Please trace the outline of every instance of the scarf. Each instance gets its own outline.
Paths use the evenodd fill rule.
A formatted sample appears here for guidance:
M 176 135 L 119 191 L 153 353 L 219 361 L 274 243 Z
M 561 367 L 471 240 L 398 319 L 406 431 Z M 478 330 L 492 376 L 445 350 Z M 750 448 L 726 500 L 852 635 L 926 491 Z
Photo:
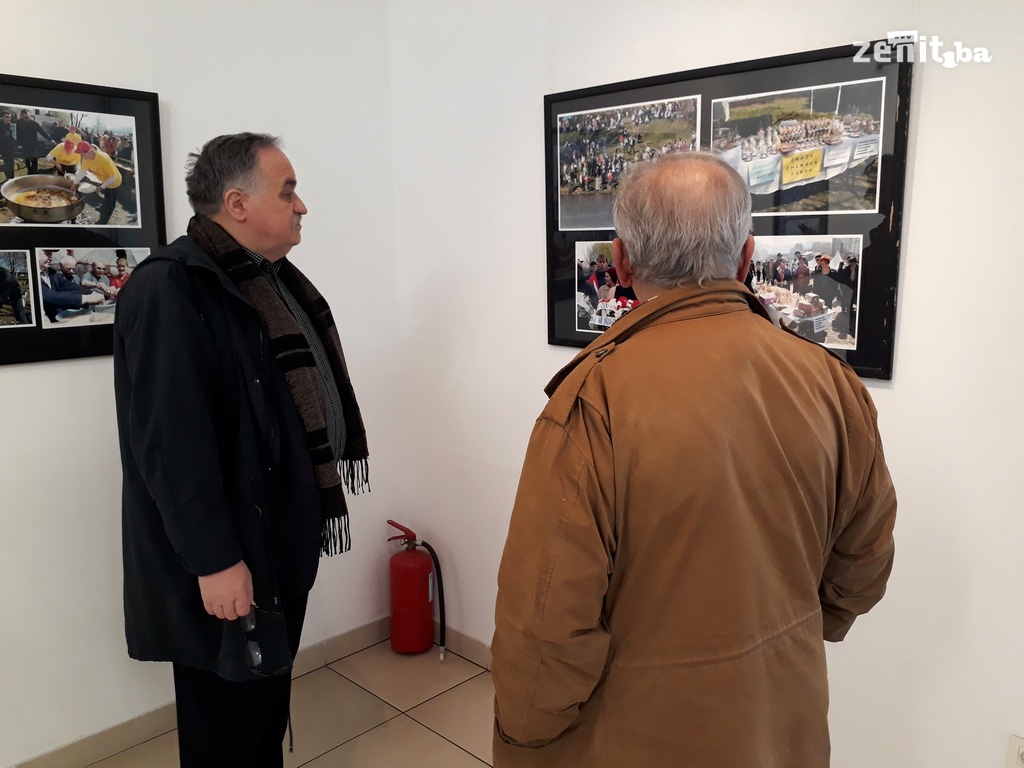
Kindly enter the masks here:
M 208 217 L 198 214 L 190 221 L 187 232 L 224 272 L 256 311 L 270 338 L 270 349 L 283 375 L 304 427 L 319 494 L 322 521 L 321 550 L 326 556 L 348 551 L 351 547 L 348 512 L 341 484 L 353 495 L 369 489 L 366 433 L 350 379 L 339 336 L 328 303 L 307 278 L 289 262 L 283 263 L 280 278 L 309 317 L 325 349 L 341 401 L 347 437 L 341 458 L 336 462 L 329 442 L 323 393 L 313 354 L 299 325 L 278 293 L 233 237 Z

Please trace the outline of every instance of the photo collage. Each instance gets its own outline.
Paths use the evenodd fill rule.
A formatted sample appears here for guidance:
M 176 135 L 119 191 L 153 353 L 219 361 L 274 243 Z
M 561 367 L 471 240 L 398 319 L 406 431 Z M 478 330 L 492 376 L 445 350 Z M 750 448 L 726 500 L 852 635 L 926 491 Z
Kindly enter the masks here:
M 80 84 L 0 75 L 0 364 L 7 364 L 110 354 L 119 293 L 139 265 L 165 237 L 160 166 L 158 102 L 156 94 Z
M 549 342 L 583 347 L 636 307 L 636 298 L 618 280 L 612 258 L 614 196 L 629 165 L 673 153 L 699 151 L 712 154 L 736 170 L 751 193 L 754 256 L 746 283 L 776 322 L 846 358 L 856 368 L 884 370 L 891 358 L 894 291 L 890 286 L 898 274 L 898 242 L 885 236 L 901 218 L 906 152 L 891 166 L 894 150 L 905 143 L 896 128 L 909 112 L 909 69 L 859 67 L 845 49 L 835 49 L 702 72 L 692 77 L 682 73 L 546 96 L 548 134 Z

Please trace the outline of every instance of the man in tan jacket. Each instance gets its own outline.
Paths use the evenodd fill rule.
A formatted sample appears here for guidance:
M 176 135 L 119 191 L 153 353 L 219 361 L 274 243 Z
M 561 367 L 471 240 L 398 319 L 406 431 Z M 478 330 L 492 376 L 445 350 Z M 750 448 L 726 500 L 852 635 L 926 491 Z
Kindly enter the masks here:
M 841 641 L 855 619 L 881 599 L 892 564 L 896 497 L 885 463 L 870 395 L 851 368 L 824 349 L 773 325 L 755 297 L 742 286 L 753 251 L 750 196 L 734 170 L 710 155 L 684 153 L 637 165 L 620 187 L 615 204 L 614 260 L 621 283 L 633 286 L 642 304 L 584 350 L 548 384 L 549 402 L 537 421 L 528 448 L 499 575 L 493 655 L 496 713 L 493 766 L 577 766 L 823 768 L 829 765 L 828 689 L 824 640 Z

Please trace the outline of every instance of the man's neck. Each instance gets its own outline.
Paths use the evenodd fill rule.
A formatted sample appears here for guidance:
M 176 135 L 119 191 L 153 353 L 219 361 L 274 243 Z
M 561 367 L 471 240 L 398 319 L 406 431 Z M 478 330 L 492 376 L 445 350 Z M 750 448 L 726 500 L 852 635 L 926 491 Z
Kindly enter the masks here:
M 274 257 L 266 254 L 259 248 L 254 246 L 243 227 L 239 226 L 238 222 L 222 212 L 207 217 L 212 221 L 217 224 L 223 229 L 241 246 L 247 250 L 257 254 L 267 261 L 272 263 L 284 258 L 284 255 Z
M 665 290 L 661 287 L 633 279 L 631 285 L 638 300 L 642 303 L 654 298 Z

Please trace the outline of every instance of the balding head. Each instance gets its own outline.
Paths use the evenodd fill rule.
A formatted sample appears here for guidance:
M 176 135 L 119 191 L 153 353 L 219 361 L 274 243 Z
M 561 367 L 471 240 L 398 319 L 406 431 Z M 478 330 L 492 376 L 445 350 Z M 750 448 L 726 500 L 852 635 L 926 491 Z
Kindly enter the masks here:
M 614 212 L 615 227 L 627 250 L 635 279 L 652 286 L 670 288 L 690 283 L 703 283 L 709 280 L 735 278 L 741 263 L 741 253 L 751 229 L 751 200 L 746 184 L 732 167 L 711 154 L 691 152 L 665 155 L 653 161 L 634 164 L 625 175 L 616 197 Z
M 66 255 L 60 259 L 60 271 L 65 277 L 72 278 L 76 272 L 77 261 L 75 257 L 70 255 Z

